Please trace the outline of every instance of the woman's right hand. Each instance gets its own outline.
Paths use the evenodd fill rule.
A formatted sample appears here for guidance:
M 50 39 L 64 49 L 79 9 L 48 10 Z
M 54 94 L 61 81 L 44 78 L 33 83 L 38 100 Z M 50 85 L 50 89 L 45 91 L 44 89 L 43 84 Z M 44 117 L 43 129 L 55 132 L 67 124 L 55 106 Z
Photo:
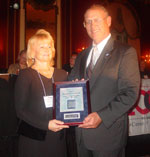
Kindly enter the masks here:
M 50 120 L 48 125 L 48 129 L 54 132 L 60 131 L 61 130 L 65 128 L 69 128 L 69 126 L 68 125 L 64 125 L 64 122 L 63 122 L 59 120 L 53 119 L 55 120 Z

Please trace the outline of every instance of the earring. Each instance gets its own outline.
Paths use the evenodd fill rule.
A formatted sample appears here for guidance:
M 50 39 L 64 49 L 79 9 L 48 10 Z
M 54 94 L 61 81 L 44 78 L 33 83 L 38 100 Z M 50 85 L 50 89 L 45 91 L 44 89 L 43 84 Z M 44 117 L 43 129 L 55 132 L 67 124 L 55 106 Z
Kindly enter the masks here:
M 35 58 L 32 58 L 32 62 L 35 62 Z

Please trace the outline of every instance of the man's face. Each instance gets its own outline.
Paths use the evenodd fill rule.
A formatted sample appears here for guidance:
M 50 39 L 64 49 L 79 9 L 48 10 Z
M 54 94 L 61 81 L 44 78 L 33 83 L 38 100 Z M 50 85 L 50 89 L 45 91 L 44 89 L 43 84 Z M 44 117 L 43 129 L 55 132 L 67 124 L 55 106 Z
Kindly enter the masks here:
M 70 59 L 70 65 L 73 67 L 74 66 L 77 55 L 72 55 Z
M 109 35 L 110 31 L 109 26 L 110 28 L 111 22 L 111 17 L 107 15 L 104 11 L 99 9 L 100 8 L 93 8 L 95 9 L 90 9 L 86 11 L 84 18 L 85 18 L 84 21 L 84 25 L 90 38 L 93 39 L 94 43 L 97 44 L 101 42 L 103 40 Z

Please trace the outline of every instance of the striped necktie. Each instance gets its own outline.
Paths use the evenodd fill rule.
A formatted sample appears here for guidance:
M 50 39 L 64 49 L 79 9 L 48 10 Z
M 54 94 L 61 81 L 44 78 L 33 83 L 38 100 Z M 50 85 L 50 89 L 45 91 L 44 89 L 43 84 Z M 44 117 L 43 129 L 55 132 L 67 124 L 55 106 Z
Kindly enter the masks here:
M 92 52 L 89 64 L 86 71 L 87 71 L 87 74 L 88 78 L 91 78 L 92 72 L 95 65 L 95 60 L 96 52 L 98 51 L 97 46 L 94 46 Z

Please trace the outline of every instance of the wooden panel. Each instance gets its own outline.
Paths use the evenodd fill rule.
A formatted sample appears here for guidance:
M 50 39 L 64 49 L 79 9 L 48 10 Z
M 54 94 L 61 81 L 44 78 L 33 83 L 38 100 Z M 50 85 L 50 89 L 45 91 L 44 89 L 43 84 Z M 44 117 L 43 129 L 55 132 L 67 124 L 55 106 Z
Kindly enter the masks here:
M 72 1 L 73 0 L 65 0 L 61 1 L 61 9 L 62 15 L 61 15 L 62 31 L 62 36 L 61 34 L 62 40 L 62 65 L 68 62 L 71 54 L 71 50 L 72 52 L 71 48 L 72 44 L 71 46 L 72 41 L 70 40 L 72 40 L 71 31 L 72 27 L 71 29 L 72 25 L 71 20 L 72 17 L 71 16 L 71 11 L 72 5 L 71 7 Z
M 7 14 L 8 16 L 7 9 L 8 1 L 4 0 L 1 0 L 0 3 L 0 11 L 1 9 L 0 18 L 0 68 L 5 68 L 6 66 L 6 60 L 7 46 L 6 48 L 7 44 Z
M 19 51 L 19 25 L 20 27 L 19 20 L 19 13 L 20 15 L 19 9 L 15 10 L 12 6 L 15 2 L 19 2 L 19 0 L 1 0 L 0 3 L 1 3 L 0 6 L 1 13 L 0 16 L 0 47 L 0 67 L 1 69 L 6 68 L 8 68 L 8 66 L 16 61 L 17 55 Z

